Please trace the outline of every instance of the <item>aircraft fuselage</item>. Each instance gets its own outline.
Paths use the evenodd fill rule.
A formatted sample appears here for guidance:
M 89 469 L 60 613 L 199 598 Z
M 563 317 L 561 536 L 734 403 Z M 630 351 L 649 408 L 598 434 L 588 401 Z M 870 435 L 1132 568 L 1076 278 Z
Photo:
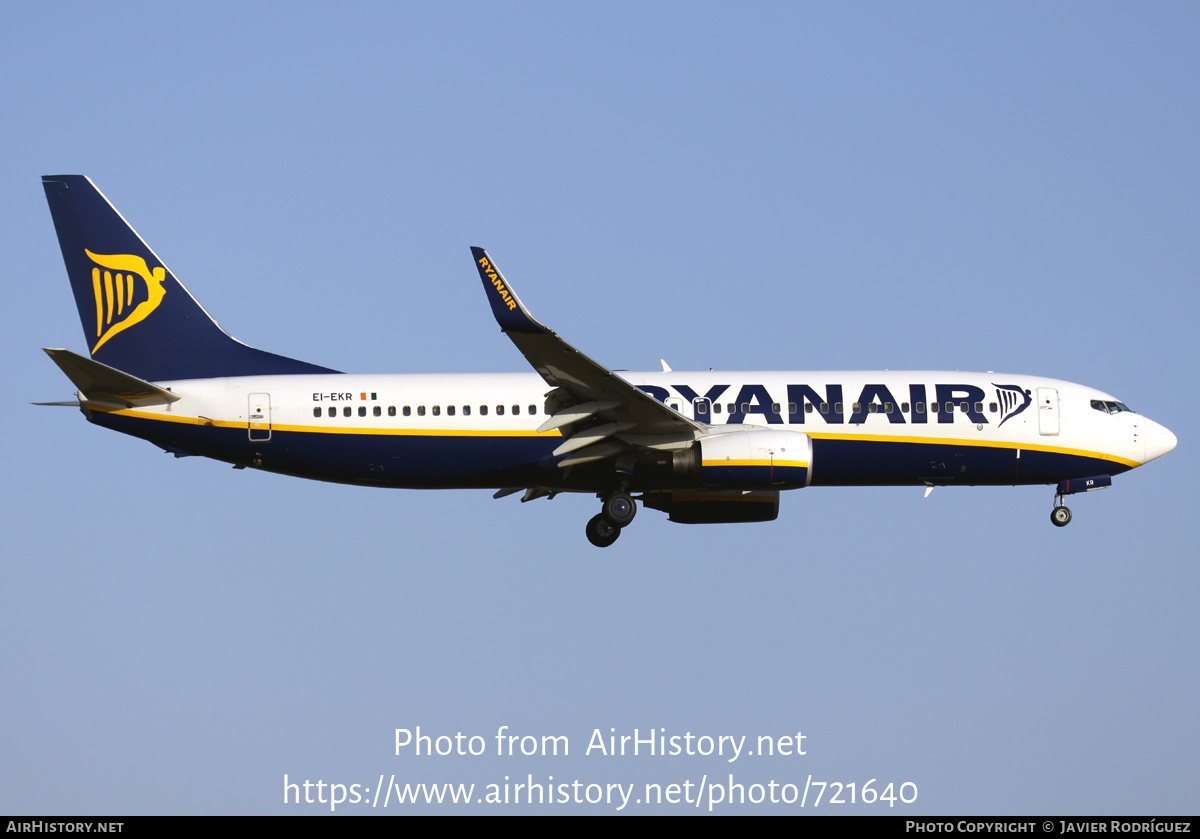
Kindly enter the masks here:
M 1060 380 L 1005 374 L 918 371 L 738 372 L 622 373 L 622 378 L 692 420 L 722 430 L 765 428 L 802 432 L 813 440 L 808 485 L 1003 485 L 1055 483 L 1066 478 L 1125 472 L 1166 452 L 1168 431 L 1133 411 L 1110 412 L 1092 406 L 1117 403 L 1109 394 Z M 93 422 L 178 451 L 297 476 L 345 483 L 408 488 L 492 488 L 524 484 L 564 490 L 594 488 L 594 476 L 565 477 L 550 453 L 564 440 L 559 430 L 536 431 L 545 420 L 546 385 L 537 374 L 338 374 L 216 378 L 156 383 L 181 396 L 174 404 L 130 409 L 88 409 Z M 656 490 L 687 485 L 672 476 L 634 470 L 631 490 Z

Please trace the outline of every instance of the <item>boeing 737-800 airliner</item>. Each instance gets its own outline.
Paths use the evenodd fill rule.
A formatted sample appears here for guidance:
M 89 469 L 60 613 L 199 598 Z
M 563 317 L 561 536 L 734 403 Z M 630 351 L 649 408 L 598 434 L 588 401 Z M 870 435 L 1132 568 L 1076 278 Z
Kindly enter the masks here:
M 1072 518 L 1062 496 L 1109 486 L 1111 477 L 1164 455 L 1176 446 L 1175 435 L 1108 394 L 1067 382 L 1023 375 L 927 371 L 685 372 L 615 373 L 579 352 L 533 318 L 485 251 L 471 250 L 495 319 L 536 373 L 422 375 L 348 374 L 248 347 L 225 333 L 86 177 L 67 175 L 42 178 L 91 356 L 60 349 L 45 350 L 78 389 L 76 403 L 90 422 L 150 441 L 177 456 L 200 455 L 248 468 L 341 483 L 398 488 L 489 488 L 501 496 L 521 492 L 523 501 L 565 492 L 595 493 L 603 503 L 585 530 L 594 545 L 610 546 L 637 514 L 637 501 L 682 523 L 756 522 L 776 519 L 780 491 L 825 485 L 958 485 L 1056 484 L 1052 522 L 1064 527 Z

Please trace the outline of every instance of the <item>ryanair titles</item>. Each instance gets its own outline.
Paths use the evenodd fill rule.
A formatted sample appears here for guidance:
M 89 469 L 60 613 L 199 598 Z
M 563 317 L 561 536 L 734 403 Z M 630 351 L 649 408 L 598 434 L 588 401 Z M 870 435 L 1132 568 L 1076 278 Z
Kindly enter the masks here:
M 497 272 L 491 264 L 487 257 L 481 257 L 478 261 L 482 271 L 485 273 L 510 311 L 517 308 L 517 304 L 515 300 L 511 295 Z
M 865 384 L 854 399 L 848 401 L 842 384 L 825 384 L 822 391 L 808 384 L 787 384 L 786 399 L 780 400 L 781 393 L 771 394 L 763 384 L 743 384 L 734 394 L 734 385 L 724 384 L 712 385 L 703 395 L 686 385 L 657 386 L 641 384 L 640 390 L 665 403 L 674 398 L 670 389 L 692 404 L 696 420 L 712 424 L 741 424 L 751 414 L 761 414 L 768 424 L 802 424 L 817 418 L 828 424 L 864 424 L 874 414 L 892 424 L 953 424 L 957 413 L 973 424 L 1003 423 L 1024 411 L 1032 402 L 1031 392 L 1018 385 L 991 383 L 995 389 L 989 393 L 984 388 L 970 384 L 910 384 L 895 394 L 887 384 Z

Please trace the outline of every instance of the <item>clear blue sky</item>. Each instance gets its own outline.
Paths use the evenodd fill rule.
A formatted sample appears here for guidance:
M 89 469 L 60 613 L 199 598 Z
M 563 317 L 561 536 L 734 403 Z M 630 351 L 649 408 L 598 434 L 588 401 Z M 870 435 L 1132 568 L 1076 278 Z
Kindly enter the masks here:
M 392 4 L 8 3 L 0 13 L 0 211 L 4 224 L 4 540 L 0 619 L 0 813 L 321 813 L 282 803 L 283 777 L 375 787 L 380 773 L 405 781 L 516 782 L 673 783 L 734 774 L 736 782 L 913 781 L 919 814 L 1196 813 L 1200 760 L 1195 476 L 1197 267 L 1200 263 L 1200 14 L 1194 4 Z M 27 404 L 69 397 L 73 389 L 38 347 L 85 348 L 38 176 L 89 174 L 228 332 L 253 345 L 347 371 L 525 371 L 525 362 L 492 322 L 467 246 L 487 246 L 536 317 L 612 368 L 825 369 L 982 369 L 1051 376 L 1107 390 L 1178 434 L 1176 452 L 1072 503 L 1076 521 L 1062 531 L 1050 525 L 1051 488 L 813 489 L 786 494 L 777 523 L 680 527 L 646 510 L 613 549 L 594 550 L 582 535 L 594 498 L 492 501 L 490 493 L 381 491 L 306 482 L 163 454 L 147 443 L 89 426 L 76 411 Z M 593 729 L 677 734 L 806 736 L 803 758 L 585 758 Z M 438 734 L 566 734 L 569 758 L 394 757 L 395 727 Z

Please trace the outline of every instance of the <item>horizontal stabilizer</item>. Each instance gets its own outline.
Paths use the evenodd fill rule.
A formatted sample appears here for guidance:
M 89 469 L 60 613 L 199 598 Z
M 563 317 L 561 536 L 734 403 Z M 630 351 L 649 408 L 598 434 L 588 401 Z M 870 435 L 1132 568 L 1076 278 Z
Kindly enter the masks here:
M 46 348 L 43 349 L 75 385 L 85 401 L 103 404 L 113 404 L 125 407 L 163 405 L 177 401 L 180 397 L 176 394 L 109 366 L 64 349 Z

